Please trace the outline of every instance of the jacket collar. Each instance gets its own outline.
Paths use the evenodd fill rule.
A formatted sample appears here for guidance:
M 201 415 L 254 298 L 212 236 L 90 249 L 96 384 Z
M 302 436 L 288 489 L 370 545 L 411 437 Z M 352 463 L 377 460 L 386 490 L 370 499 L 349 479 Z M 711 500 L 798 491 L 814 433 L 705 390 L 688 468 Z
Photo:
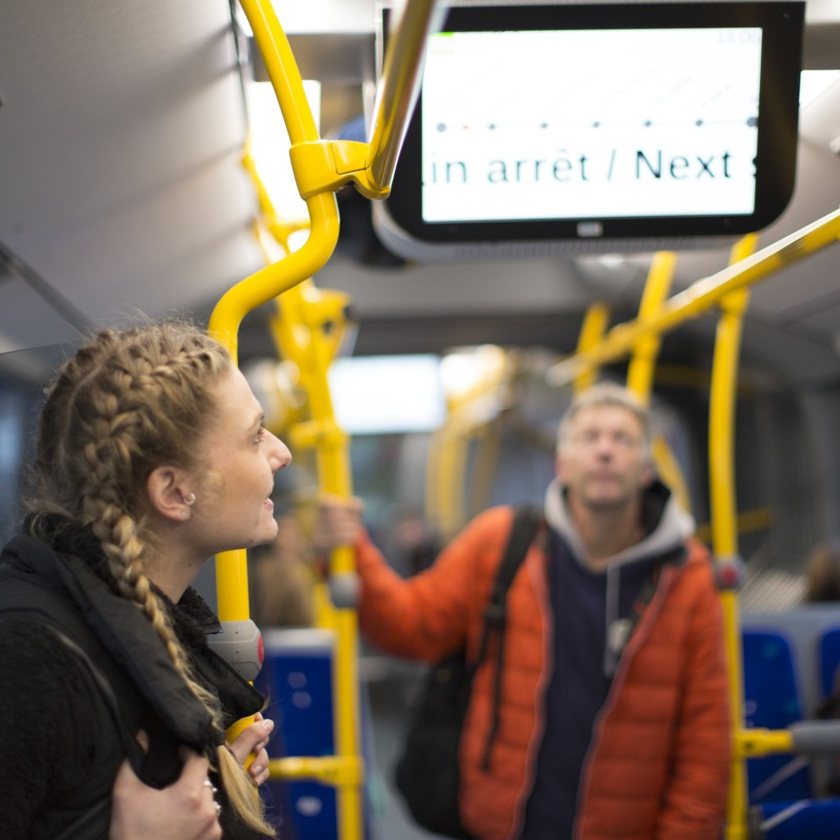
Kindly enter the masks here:
M 622 565 L 665 553 L 678 547 L 694 531 L 694 520 L 689 514 L 682 510 L 668 488 L 656 479 L 643 493 L 641 516 L 646 535 L 641 541 L 607 559 L 607 565 Z M 546 491 L 544 510 L 546 520 L 550 527 L 560 534 L 568 544 L 578 562 L 583 562 L 587 555 L 578 530 L 569 512 L 565 491 L 561 487 L 558 479 L 554 479 Z
M 57 552 L 41 541 L 22 535 L 14 538 L 7 547 L 4 556 L 24 572 L 35 573 L 47 583 L 62 590 L 78 608 L 112 658 L 128 675 L 165 725 L 183 742 L 203 752 L 209 744 L 220 744 L 225 735 L 213 725 L 211 714 L 193 694 L 173 665 L 156 631 L 136 605 L 116 592 L 96 544 L 96 555 L 85 559 L 75 554 Z M 179 638 L 190 619 L 167 601 L 167 607 L 172 613 Z M 203 640 L 205 651 L 198 648 L 202 660 L 215 656 Z M 245 684 L 260 699 L 250 713 L 260 708 L 262 696 Z M 196 638 L 194 628 L 192 636 L 183 640 L 191 647 Z M 218 670 L 230 670 L 224 662 Z M 59 546 L 68 547 L 63 540 L 57 540 Z M 201 600 L 208 613 L 212 613 Z

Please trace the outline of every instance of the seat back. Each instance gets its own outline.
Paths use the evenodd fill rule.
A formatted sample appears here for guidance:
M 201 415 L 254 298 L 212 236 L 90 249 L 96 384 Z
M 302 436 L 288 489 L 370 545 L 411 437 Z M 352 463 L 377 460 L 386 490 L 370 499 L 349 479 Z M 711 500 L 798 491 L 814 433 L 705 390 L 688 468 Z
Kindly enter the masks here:
M 829 840 L 836 840 L 840 823 L 840 800 L 816 801 L 801 800 L 794 802 L 770 802 L 755 807 L 754 814 L 755 829 L 752 835 L 763 840 Z
M 751 628 L 742 630 L 745 713 L 746 727 L 765 727 L 769 729 L 783 729 L 803 717 L 794 659 L 787 637 L 777 631 Z M 806 760 L 790 755 L 773 755 L 747 760 L 748 785 L 751 803 L 809 798 L 811 794 L 810 769 Z
M 825 699 L 831 695 L 835 681 L 835 673 L 840 663 L 840 627 L 834 627 L 824 631 L 820 637 L 818 646 L 819 650 L 818 655 L 820 678 L 821 697 Z

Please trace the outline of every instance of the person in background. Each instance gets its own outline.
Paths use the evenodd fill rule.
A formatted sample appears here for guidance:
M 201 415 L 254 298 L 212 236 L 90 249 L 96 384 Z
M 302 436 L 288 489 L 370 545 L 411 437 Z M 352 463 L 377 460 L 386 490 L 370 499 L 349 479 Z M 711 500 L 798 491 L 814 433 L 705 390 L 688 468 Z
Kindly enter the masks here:
M 806 572 L 805 602 L 815 604 L 840 601 L 840 544 L 836 540 L 817 545 L 809 556 Z M 823 720 L 840 720 L 840 666 L 834 669 L 829 694 L 821 700 L 816 710 L 816 716 Z M 834 797 L 840 795 L 840 761 L 833 759 L 828 764 L 827 792 Z
M 277 532 L 271 500 L 274 473 L 292 460 L 287 447 L 264 428 L 261 407 L 225 349 L 193 326 L 169 323 L 117 331 L 103 330 L 65 362 L 49 391 L 40 418 L 33 484 L 22 532 L 7 545 L 0 559 L 0 807 L 3 840 L 49 840 L 107 835 L 113 840 L 247 840 L 276 833 L 263 814 L 257 786 L 269 777 L 266 746 L 274 722 L 262 719 L 263 697 L 208 647 L 207 636 L 219 630 L 218 619 L 190 585 L 206 560 L 217 552 L 269 542 Z M 225 728 L 249 715 L 256 719 L 228 744 Z M 93 820 L 100 833 L 81 833 Z
M 806 602 L 840 601 L 840 545 L 836 542 L 822 544 L 816 547 L 811 554 L 808 560 L 806 575 L 806 589 L 804 598 Z
M 533 543 L 509 590 L 499 726 L 486 767 L 482 762 L 493 692 L 494 657 L 488 656 L 476 672 L 459 749 L 461 822 L 480 840 L 718 840 L 725 812 L 730 758 L 730 723 L 722 616 L 707 550 L 691 538 L 693 523 L 652 471 L 649 413 L 626 389 L 603 383 L 576 397 L 559 426 L 555 479 L 545 492 L 544 527 Z M 354 544 L 360 581 L 359 624 L 367 639 L 391 654 L 435 661 L 466 644 L 468 661 L 476 655 L 485 604 L 514 518 L 511 508 L 493 508 L 476 517 L 427 570 L 405 581 L 393 572 L 359 525 L 360 505 L 325 499 L 315 533 L 321 552 L 340 544 Z
M 249 579 L 252 585 L 252 617 L 260 628 L 276 626 L 313 626 L 315 615 L 314 588 L 316 581 L 316 572 L 312 565 L 312 553 L 311 542 L 305 536 L 295 509 L 293 508 L 277 517 L 278 533 L 272 543 L 257 547 L 251 554 L 251 572 Z

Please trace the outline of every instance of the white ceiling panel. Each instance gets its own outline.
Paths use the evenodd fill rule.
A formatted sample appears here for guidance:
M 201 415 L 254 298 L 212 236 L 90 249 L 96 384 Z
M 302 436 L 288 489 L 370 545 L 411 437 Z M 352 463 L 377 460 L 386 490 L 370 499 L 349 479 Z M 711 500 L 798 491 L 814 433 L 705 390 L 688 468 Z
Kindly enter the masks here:
M 103 2 L 99 0 L 6 0 L 0 34 L 0 241 L 94 322 L 109 321 L 137 308 L 152 314 L 216 297 L 262 264 L 249 227 L 256 206 L 253 190 L 239 163 L 246 126 L 226 0 Z

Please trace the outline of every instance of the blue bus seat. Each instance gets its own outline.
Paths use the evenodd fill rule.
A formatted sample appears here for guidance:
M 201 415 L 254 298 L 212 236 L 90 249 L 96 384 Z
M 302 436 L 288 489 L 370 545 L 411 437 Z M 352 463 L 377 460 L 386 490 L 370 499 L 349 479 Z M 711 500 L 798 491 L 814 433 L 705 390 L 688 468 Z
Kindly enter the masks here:
M 276 727 L 267 749 L 271 758 L 294 756 L 311 757 L 335 754 L 333 667 L 337 641 L 334 631 L 319 628 L 267 628 L 263 635 L 265 658 L 262 669 L 254 684 L 267 698 L 266 716 L 276 721 Z M 286 840 L 339 840 L 337 788 L 311 780 L 271 780 L 261 787 L 269 820 L 280 823 L 279 836 Z M 360 684 L 360 715 L 361 719 L 360 745 L 369 775 L 373 769 L 369 714 L 365 695 Z M 365 789 L 363 806 L 364 837 L 368 840 L 372 838 L 371 811 Z
M 753 807 L 752 818 L 755 829 L 749 836 L 767 840 L 835 840 L 840 836 L 840 809 L 837 801 L 800 800 L 793 802 L 767 802 Z
M 824 631 L 821 635 L 819 641 L 819 651 L 818 655 L 820 675 L 821 699 L 828 698 L 832 692 L 835 679 L 835 673 L 840 663 L 840 627 L 834 627 Z
M 746 727 L 765 727 L 771 729 L 783 729 L 793 722 L 803 719 L 795 665 L 790 644 L 784 635 L 776 631 L 745 627 L 742 631 L 745 714 Z M 751 804 L 780 801 L 795 801 L 807 799 L 812 795 L 810 769 L 806 758 L 788 755 L 773 755 L 747 760 L 749 796 Z
M 266 659 L 254 685 L 266 696 L 268 704 L 264 714 L 275 721 L 276 727 L 268 746 L 269 757 L 330 755 L 334 753 L 333 690 L 332 668 L 336 642 L 333 632 L 314 628 L 266 629 L 263 636 Z M 335 789 L 311 780 L 270 781 L 262 787 L 268 818 L 280 819 L 280 833 L 284 840 L 337 839 L 337 803 Z

